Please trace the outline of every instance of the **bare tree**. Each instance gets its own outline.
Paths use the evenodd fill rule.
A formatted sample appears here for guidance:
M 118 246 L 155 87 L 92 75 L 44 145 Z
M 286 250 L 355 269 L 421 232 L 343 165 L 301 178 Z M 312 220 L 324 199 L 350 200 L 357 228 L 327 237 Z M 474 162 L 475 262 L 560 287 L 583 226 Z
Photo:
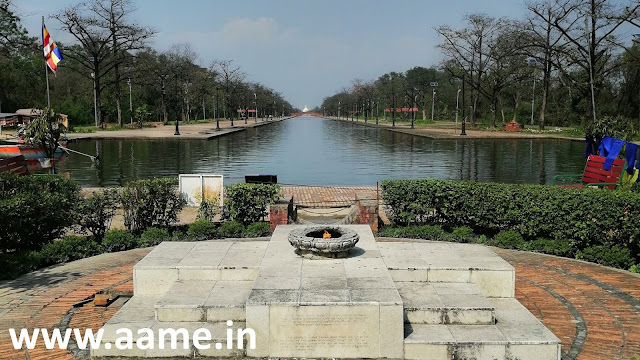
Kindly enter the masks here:
M 120 75 L 117 68 L 125 61 L 125 53 L 142 48 L 146 40 L 154 34 L 152 29 L 135 26 L 125 23 L 126 16 L 132 9 L 127 0 L 95 0 L 91 2 L 83 2 L 76 6 L 66 8 L 53 17 L 62 23 L 63 28 L 76 38 L 80 46 L 65 49 L 65 56 L 72 59 L 79 66 L 71 68 L 84 76 L 93 80 L 96 97 L 96 126 L 102 125 L 101 94 L 105 87 L 112 84 L 116 84 L 116 101 L 118 108 L 118 122 L 122 124 L 119 93 Z M 113 81 L 104 80 L 111 71 L 115 72 Z
M 234 107 L 240 106 L 239 91 L 246 75 L 241 71 L 240 67 L 234 66 L 232 60 L 215 60 L 211 66 L 211 70 L 217 74 L 224 94 L 224 101 L 228 118 L 232 121 L 235 112 Z
M 126 58 L 125 54 L 132 51 L 139 50 L 145 45 L 146 41 L 155 33 L 155 29 L 136 25 L 127 19 L 127 15 L 135 11 L 131 0 L 94 0 L 89 6 L 97 21 L 97 26 L 108 30 L 110 37 L 113 66 L 113 80 L 115 97 L 117 112 L 117 120 L 119 125 L 123 126 L 120 85 L 121 81 L 120 65 L 124 63 Z
M 627 23 L 636 26 L 640 26 L 637 19 L 640 14 L 640 1 L 634 0 L 628 5 L 623 5 L 619 3 L 606 0 L 554 0 L 551 4 L 551 13 L 543 11 L 544 7 L 529 6 L 529 9 L 540 19 L 549 26 L 559 32 L 566 45 L 557 50 L 562 53 L 567 66 L 558 67 L 576 86 L 585 98 L 589 98 L 591 103 L 590 113 L 595 121 L 597 114 L 595 101 L 602 86 L 605 78 L 613 74 L 620 67 L 620 62 L 614 61 L 615 54 L 623 45 L 616 35 L 621 26 Z M 582 78 L 584 72 L 589 76 L 586 85 Z M 584 124 L 586 128 L 588 115 L 584 117 Z

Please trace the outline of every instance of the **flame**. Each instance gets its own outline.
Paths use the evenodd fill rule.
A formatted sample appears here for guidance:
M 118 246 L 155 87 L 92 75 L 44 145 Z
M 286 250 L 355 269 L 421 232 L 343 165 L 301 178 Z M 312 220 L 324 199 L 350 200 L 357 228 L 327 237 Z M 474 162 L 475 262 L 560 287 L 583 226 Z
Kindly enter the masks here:
M 325 229 L 323 236 L 323 238 L 328 239 L 326 238 L 331 238 L 331 234 L 326 230 Z

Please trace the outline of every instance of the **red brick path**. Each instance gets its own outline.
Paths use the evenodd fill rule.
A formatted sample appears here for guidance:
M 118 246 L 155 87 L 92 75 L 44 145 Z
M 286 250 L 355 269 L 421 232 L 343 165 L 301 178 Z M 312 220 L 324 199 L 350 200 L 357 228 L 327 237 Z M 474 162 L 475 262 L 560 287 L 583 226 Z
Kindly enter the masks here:
M 303 205 L 311 207 L 328 207 L 351 206 L 355 201 L 355 195 L 364 196 L 375 198 L 376 194 L 376 187 L 367 186 L 333 187 L 305 186 L 283 186 L 280 194 L 288 200 L 293 196 L 295 205 Z
M 516 267 L 516 297 L 562 340 L 563 359 L 594 360 L 628 360 L 635 356 L 640 356 L 640 276 L 574 260 L 524 252 L 496 249 L 497 253 Z M 15 281 L 0 283 L 0 359 L 26 359 L 27 355 L 24 350 L 13 350 L 8 333 L 8 328 L 37 327 L 53 328 L 62 324 L 72 328 L 90 328 L 97 330 L 117 311 L 122 302 L 118 302 L 106 309 L 88 305 L 71 311 L 73 304 L 101 290 L 110 289 L 115 292 L 131 293 L 132 289 L 132 266 L 141 258 L 148 253 L 150 249 L 139 249 L 127 252 L 102 255 L 68 264 L 61 267 L 39 271 L 25 276 Z M 29 359 L 74 359 L 71 354 L 63 350 L 49 351 L 40 348 L 28 352 Z

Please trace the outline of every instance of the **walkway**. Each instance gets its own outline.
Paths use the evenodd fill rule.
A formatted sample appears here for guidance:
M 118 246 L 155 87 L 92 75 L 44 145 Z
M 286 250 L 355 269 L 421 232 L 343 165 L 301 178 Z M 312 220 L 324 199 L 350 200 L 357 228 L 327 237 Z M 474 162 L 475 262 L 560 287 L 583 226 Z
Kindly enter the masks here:
M 635 356 L 640 356 L 640 276 L 584 262 L 539 254 L 497 249 L 497 253 L 516 267 L 516 297 L 563 341 L 563 359 L 594 360 L 628 360 Z M 74 309 L 72 305 L 101 290 L 109 290 L 114 293 L 128 294 L 132 293 L 132 266 L 151 250 L 137 249 L 114 254 L 106 254 L 29 274 L 13 281 L 0 283 L 0 359 L 25 359 L 27 354 L 24 350 L 13 350 L 8 335 L 8 328 L 37 327 L 51 328 L 55 326 L 97 329 L 115 313 L 124 301 L 119 301 L 107 308 L 98 308 L 90 304 Z M 73 359 L 72 355 L 62 350 L 50 351 L 39 348 L 28 352 L 29 359 Z
M 244 120 L 234 120 L 234 127 L 231 127 L 230 121 L 225 120 L 221 120 L 219 125 L 221 130 L 216 131 L 216 123 L 212 122 L 199 124 L 190 124 L 184 125 L 180 122 L 179 127 L 180 136 L 174 135 L 175 131 L 175 125 L 170 125 L 138 129 L 127 129 L 108 131 L 101 130 L 94 133 L 69 133 L 67 136 L 70 141 L 97 139 L 159 139 L 168 138 L 180 140 L 190 140 L 197 139 L 204 140 L 209 139 L 250 128 L 266 125 L 288 119 L 289 118 L 282 118 L 269 121 L 264 121 L 258 117 L 257 122 L 252 118 L 247 120 L 246 125 Z
M 410 121 L 402 121 L 396 120 L 396 125 L 394 128 L 390 119 L 388 120 L 379 119 L 379 124 L 375 124 L 375 117 L 369 119 L 366 124 L 362 118 L 358 122 L 342 118 L 328 117 L 328 119 L 347 122 L 352 122 L 359 125 L 373 127 L 378 127 L 397 132 L 420 136 L 437 139 L 459 139 L 463 138 L 474 139 L 488 139 L 492 138 L 511 139 L 561 139 L 578 141 L 582 141 L 585 139 L 565 136 L 555 133 L 543 133 L 515 132 L 499 131 L 499 126 L 496 131 L 466 129 L 466 136 L 460 136 L 461 124 L 456 125 L 450 122 L 440 122 L 436 125 L 416 125 L 412 130 L 410 126 Z

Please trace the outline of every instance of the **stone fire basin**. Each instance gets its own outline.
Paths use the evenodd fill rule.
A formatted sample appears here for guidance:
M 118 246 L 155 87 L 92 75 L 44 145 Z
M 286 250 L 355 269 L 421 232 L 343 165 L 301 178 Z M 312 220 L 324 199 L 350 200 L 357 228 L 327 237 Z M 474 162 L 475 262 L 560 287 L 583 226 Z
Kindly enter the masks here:
M 346 228 L 334 226 L 314 226 L 302 228 L 292 230 L 289 234 L 288 239 L 290 243 L 295 249 L 296 254 L 312 259 L 317 258 L 344 258 L 348 256 L 350 251 L 359 240 L 359 235 L 354 231 Z M 331 234 L 331 238 L 322 238 L 325 230 Z

